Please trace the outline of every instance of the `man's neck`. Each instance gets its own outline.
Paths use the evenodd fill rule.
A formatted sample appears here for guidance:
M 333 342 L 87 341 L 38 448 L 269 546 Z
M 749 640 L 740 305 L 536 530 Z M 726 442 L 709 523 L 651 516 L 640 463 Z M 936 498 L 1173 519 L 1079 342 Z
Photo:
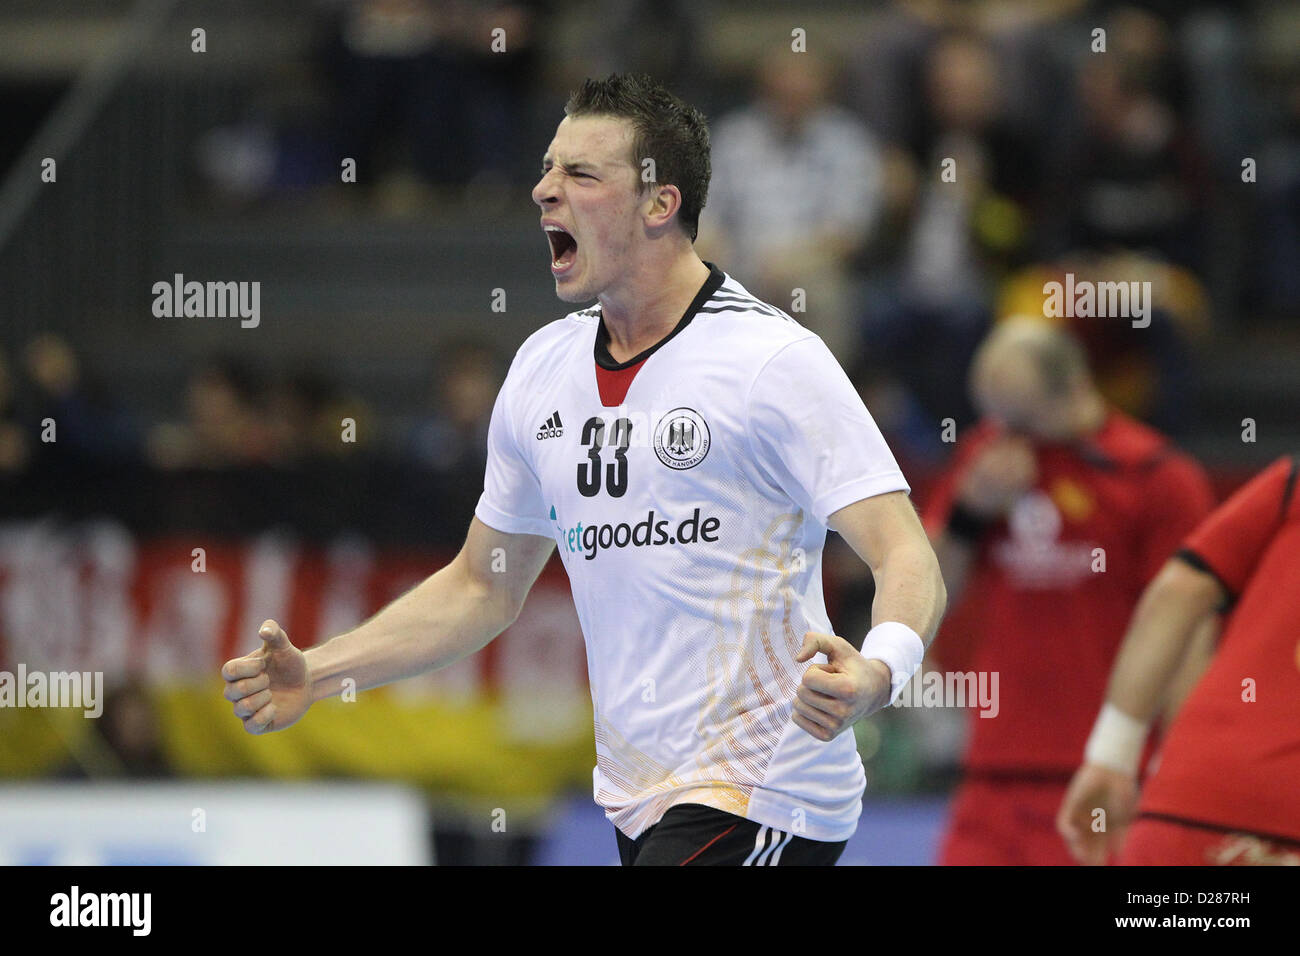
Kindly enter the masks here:
M 624 362 L 656 344 L 673 330 L 709 276 L 709 269 L 690 248 L 686 253 L 678 257 L 666 271 L 653 271 L 635 279 L 617 293 L 600 296 L 603 321 L 609 334 L 608 351 L 616 362 Z

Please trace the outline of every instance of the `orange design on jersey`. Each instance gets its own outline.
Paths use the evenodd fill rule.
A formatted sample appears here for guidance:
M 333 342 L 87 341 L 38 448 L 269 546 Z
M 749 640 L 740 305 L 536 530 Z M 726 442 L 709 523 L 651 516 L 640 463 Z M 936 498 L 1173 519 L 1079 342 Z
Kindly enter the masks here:
M 1049 494 L 1063 516 L 1071 521 L 1082 522 L 1091 515 L 1095 507 L 1095 502 L 1088 490 L 1078 483 L 1066 477 L 1056 479 L 1050 490 Z
M 802 672 L 792 659 L 803 639 L 794 619 L 799 607 L 793 579 L 806 571 L 805 557 L 795 548 L 807 520 L 802 510 L 777 516 L 766 529 L 759 544 L 739 554 L 726 586 L 713 601 L 713 645 L 702 658 L 682 662 L 701 671 L 706 691 L 700 703 L 696 728 L 699 749 L 687 764 L 670 769 L 633 745 L 609 723 L 597 702 L 594 710 L 598 765 L 610 788 L 600 788 L 596 799 L 604 805 L 623 804 L 617 822 L 625 832 L 642 831 L 677 803 L 697 803 L 745 817 L 757 782 L 763 779 L 781 737 Z

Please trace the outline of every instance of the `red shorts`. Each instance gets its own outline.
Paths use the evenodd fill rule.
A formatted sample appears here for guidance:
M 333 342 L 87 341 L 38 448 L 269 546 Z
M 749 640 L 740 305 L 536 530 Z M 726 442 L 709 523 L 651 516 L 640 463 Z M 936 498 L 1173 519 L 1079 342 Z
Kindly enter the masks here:
M 1117 861 L 1118 865 L 1163 865 L 1186 866 L 1230 865 L 1300 865 L 1300 843 L 1274 840 L 1243 832 L 1231 832 L 1149 816 L 1140 816 L 1130 826 Z
M 1055 820 L 1068 786 L 1068 778 L 1038 780 L 1010 777 L 1003 778 L 973 774 L 958 787 L 953 801 L 947 830 L 941 842 L 938 860 L 939 865 L 1076 865 L 1056 827 Z

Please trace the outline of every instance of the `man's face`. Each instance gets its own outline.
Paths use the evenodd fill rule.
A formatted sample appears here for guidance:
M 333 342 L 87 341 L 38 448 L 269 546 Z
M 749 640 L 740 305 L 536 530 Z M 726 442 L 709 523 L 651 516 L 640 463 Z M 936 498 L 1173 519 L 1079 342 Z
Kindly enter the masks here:
M 642 233 L 640 210 L 649 198 L 641 192 L 639 172 L 632 164 L 632 127 L 628 121 L 601 115 L 562 119 L 543 159 L 543 175 L 531 194 L 538 205 L 549 242 L 557 296 L 564 302 L 588 302 L 619 283 L 631 270 L 633 248 Z
M 1029 356 L 1020 350 L 1005 349 L 997 353 L 983 356 L 977 363 L 973 376 L 973 388 L 976 404 L 982 416 L 995 422 L 1005 431 L 1035 441 L 1063 440 L 1068 409 L 1068 401 L 1047 395 Z

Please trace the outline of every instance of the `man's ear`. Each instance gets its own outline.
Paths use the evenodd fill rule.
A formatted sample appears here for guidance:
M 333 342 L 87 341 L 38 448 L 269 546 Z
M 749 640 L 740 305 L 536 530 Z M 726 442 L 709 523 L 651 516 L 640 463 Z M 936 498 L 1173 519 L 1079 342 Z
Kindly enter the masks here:
M 675 213 L 679 212 L 682 204 L 681 194 L 679 188 L 670 184 L 652 186 L 645 213 L 649 221 L 648 225 L 654 229 L 660 229 L 669 224 Z

